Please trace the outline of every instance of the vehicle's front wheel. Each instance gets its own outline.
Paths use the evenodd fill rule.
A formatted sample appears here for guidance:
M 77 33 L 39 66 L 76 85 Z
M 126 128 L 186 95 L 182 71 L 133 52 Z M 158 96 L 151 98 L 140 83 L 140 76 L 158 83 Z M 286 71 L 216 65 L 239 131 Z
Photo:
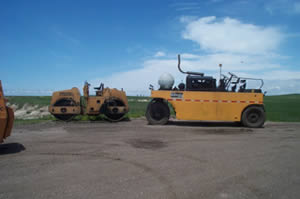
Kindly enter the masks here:
M 256 128 L 262 127 L 265 121 L 265 112 L 263 108 L 261 107 L 255 106 L 251 106 L 253 107 L 249 107 L 243 112 L 242 117 L 242 124 L 247 127 Z
M 146 113 L 146 117 L 149 123 L 149 124 L 156 125 L 162 125 L 167 123 L 169 119 L 170 115 L 170 111 L 168 105 L 168 104 L 161 100 L 152 100 L 148 105 Z

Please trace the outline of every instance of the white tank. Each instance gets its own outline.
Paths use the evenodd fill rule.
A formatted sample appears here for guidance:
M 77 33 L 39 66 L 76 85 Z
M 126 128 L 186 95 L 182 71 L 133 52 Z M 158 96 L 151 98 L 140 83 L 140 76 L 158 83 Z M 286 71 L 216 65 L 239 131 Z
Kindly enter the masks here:
M 160 85 L 160 89 L 172 89 L 174 82 L 174 78 L 171 74 L 167 73 L 163 73 L 160 77 L 158 83 Z

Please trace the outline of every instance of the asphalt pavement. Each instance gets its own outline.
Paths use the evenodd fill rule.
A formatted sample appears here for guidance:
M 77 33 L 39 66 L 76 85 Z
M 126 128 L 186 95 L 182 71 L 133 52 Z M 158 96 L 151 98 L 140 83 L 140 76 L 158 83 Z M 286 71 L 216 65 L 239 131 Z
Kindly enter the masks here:
M 218 198 L 222 199 L 233 198 L 277 198 L 296 199 L 300 198 L 300 123 L 275 123 L 267 122 L 264 128 L 252 129 L 239 126 L 235 123 L 217 123 L 172 121 L 163 126 L 155 126 L 147 125 L 146 119 L 136 119 L 117 123 L 101 122 L 49 122 L 37 124 L 15 126 L 11 135 L 0 147 L 0 198 L 39 198 L 79 198 L 127 199 L 144 198 L 196 199 L 203 198 Z

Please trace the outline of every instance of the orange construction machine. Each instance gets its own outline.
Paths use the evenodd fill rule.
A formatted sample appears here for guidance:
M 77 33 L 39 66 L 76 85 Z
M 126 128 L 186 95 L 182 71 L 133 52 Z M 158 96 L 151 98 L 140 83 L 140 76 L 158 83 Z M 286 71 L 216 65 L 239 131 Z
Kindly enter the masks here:
M 129 110 L 129 108 L 126 94 L 123 90 L 104 88 L 104 84 L 100 84 L 100 86 L 95 88 L 96 92 L 96 96 L 90 96 L 89 92 L 89 88 L 90 84 L 86 82 L 83 89 L 84 99 L 82 99 L 80 93 L 79 89 L 75 87 L 71 89 L 67 90 L 59 91 L 53 93 L 50 106 L 49 107 L 49 112 L 55 117 L 60 120 L 67 121 L 71 120 L 74 116 L 82 114 L 87 115 L 94 115 L 104 114 L 108 120 L 113 121 L 118 121 L 122 120 L 124 116 Z
M 12 109 L 6 106 L 6 101 L 7 101 L 4 97 L 1 81 L 0 79 L 0 143 L 2 143 L 4 139 L 10 136 L 13 125 L 14 117 L 14 113 Z

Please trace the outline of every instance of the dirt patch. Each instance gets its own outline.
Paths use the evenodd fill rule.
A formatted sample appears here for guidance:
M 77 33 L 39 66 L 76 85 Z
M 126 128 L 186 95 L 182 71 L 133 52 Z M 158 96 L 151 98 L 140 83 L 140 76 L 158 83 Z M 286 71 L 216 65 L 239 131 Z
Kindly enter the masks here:
M 48 106 L 39 107 L 38 105 L 34 105 L 24 104 L 24 106 L 20 108 L 17 104 L 13 104 L 8 106 L 11 107 L 13 109 L 14 113 L 16 119 L 37 119 L 45 117 L 50 115 L 50 113 L 48 111 Z
M 129 144 L 135 148 L 152 149 L 153 149 L 153 150 L 162 148 L 167 147 L 167 143 L 160 140 L 150 139 L 133 139 L 127 142 L 129 143 Z

